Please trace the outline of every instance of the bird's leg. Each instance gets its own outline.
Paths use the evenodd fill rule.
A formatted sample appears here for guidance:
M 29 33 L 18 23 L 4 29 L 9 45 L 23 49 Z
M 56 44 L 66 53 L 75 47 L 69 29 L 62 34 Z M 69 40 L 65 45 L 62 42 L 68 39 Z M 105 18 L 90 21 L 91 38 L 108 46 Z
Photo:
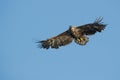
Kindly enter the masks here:
M 84 38 L 80 37 L 81 38 L 77 38 L 78 43 L 79 42 L 84 41 Z
M 85 41 L 86 40 L 82 37 L 78 37 L 80 38 L 77 38 L 77 42 L 83 44 Z
M 80 40 L 83 41 L 84 41 L 84 38 L 80 37 Z
M 81 39 L 79 38 L 77 38 L 78 43 L 82 42 L 81 41 Z

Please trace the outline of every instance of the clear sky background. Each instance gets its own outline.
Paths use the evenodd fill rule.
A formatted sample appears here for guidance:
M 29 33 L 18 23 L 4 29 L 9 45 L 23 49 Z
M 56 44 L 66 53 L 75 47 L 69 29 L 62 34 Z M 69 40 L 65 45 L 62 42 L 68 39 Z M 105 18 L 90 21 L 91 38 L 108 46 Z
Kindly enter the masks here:
M 120 0 L 0 0 L 0 80 L 120 80 L 120 23 Z M 90 36 L 90 40 L 86 46 L 81 46 L 74 43 L 74 42 L 69 45 L 56 50 L 57 49 L 52 49 L 46 50 L 37 48 L 37 44 L 34 42 L 46 39 L 56 35 L 68 29 L 70 24 L 75 26 L 82 25 L 88 23 L 92 23 L 98 16 L 102 16 L 104 18 L 103 21 L 106 24 L 108 24 L 106 28 L 102 33 L 98 33 L 93 36 Z

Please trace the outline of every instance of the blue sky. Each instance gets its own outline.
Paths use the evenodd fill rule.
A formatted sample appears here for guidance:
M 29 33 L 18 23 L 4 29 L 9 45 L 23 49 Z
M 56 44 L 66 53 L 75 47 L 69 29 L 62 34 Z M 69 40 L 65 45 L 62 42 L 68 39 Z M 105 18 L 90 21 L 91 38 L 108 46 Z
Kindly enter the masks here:
M 120 80 L 120 35 L 119 37 L 120 31 L 120 4 L 120 0 L 0 0 L 0 37 L 1 35 L 0 42 L 0 80 Z M 74 43 L 74 42 L 69 45 L 56 50 L 57 49 L 52 49 L 46 50 L 37 48 L 37 44 L 35 42 L 39 40 L 43 40 L 49 38 L 58 34 L 68 29 L 70 24 L 75 26 L 82 25 L 88 23 L 92 23 L 98 16 L 102 16 L 104 18 L 103 21 L 106 24 L 108 24 L 106 28 L 102 33 L 98 33 L 93 36 L 89 36 L 90 40 L 86 46 L 81 46 Z

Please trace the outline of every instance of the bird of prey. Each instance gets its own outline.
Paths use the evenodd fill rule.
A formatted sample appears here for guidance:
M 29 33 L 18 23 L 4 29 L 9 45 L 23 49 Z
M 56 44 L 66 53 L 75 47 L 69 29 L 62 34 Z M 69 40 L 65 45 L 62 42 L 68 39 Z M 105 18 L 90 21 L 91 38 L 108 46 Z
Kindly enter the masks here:
M 97 32 L 101 32 L 106 26 L 106 24 L 104 24 L 101 22 L 103 18 L 101 17 L 97 18 L 93 23 L 86 24 L 79 26 L 75 27 L 77 26 L 72 26 L 72 24 L 69 28 L 69 29 L 62 33 L 58 35 L 51 38 L 46 39 L 46 40 L 39 41 L 36 43 L 39 43 L 39 47 L 42 48 L 47 49 L 52 48 L 57 49 L 62 46 L 64 46 L 70 43 L 74 40 L 75 42 L 76 43 L 80 45 L 86 45 L 86 44 L 89 40 L 89 38 L 87 36 L 95 34 Z

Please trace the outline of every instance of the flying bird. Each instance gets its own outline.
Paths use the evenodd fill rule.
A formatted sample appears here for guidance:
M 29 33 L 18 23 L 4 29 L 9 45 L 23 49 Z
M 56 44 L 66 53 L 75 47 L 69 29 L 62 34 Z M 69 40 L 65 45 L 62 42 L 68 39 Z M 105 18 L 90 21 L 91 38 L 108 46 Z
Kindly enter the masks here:
M 46 39 L 46 40 L 39 41 L 36 43 L 39 43 L 39 47 L 42 48 L 47 49 L 52 48 L 57 49 L 62 46 L 64 46 L 70 43 L 74 40 L 75 42 L 76 43 L 80 45 L 86 45 L 86 44 L 89 40 L 88 36 L 91 35 L 95 34 L 97 32 L 101 32 L 106 26 L 106 24 L 104 24 L 101 22 L 103 18 L 101 17 L 97 18 L 93 23 L 86 24 L 79 26 L 75 27 L 77 26 L 72 26 L 72 24 L 69 28 L 69 29 L 62 33 L 58 35 L 51 38 Z

